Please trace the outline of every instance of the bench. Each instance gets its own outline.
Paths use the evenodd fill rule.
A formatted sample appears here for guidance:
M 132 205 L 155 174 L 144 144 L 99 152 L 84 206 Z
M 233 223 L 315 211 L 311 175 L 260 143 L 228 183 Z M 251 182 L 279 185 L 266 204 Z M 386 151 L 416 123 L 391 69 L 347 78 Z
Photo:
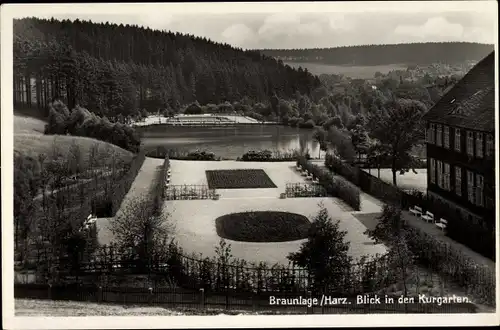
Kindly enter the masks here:
M 447 220 L 443 219 L 442 217 L 439 222 L 435 223 L 435 225 L 443 231 L 444 231 L 445 228 L 446 230 L 447 224 Z
M 423 211 L 421 207 L 417 206 L 414 206 L 412 209 L 410 206 L 409 212 L 413 215 L 417 216 L 418 217 L 422 216 Z
M 425 220 L 427 222 L 434 222 L 434 217 L 433 213 L 432 213 L 428 211 L 423 215 L 420 217 Z

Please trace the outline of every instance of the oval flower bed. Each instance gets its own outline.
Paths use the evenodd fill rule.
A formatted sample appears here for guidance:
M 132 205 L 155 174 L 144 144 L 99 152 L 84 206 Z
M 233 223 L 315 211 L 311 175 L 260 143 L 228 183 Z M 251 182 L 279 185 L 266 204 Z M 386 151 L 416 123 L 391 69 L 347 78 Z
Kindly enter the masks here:
M 307 238 L 308 230 L 311 224 L 307 217 L 299 214 L 275 211 L 252 211 L 224 215 L 216 219 L 216 227 L 217 233 L 220 237 L 236 241 L 253 242 L 281 242 L 297 240 Z

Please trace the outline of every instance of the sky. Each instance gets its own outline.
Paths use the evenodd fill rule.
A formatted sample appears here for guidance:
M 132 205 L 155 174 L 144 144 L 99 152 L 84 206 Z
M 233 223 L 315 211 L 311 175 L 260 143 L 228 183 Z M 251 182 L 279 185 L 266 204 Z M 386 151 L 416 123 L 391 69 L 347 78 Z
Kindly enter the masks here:
M 95 22 L 107 22 L 142 25 L 155 29 L 192 34 L 246 49 L 281 48 L 316 48 L 371 44 L 385 44 L 419 42 L 462 41 L 486 43 L 494 44 L 496 40 L 497 5 L 495 1 L 469 1 L 431 2 L 416 1 L 412 2 L 379 2 L 319 3 L 304 3 L 246 4 L 222 3 L 177 5 L 173 4 L 163 5 L 154 4 L 137 7 L 121 5 L 104 7 L 78 8 L 73 7 L 47 8 L 33 11 L 33 16 L 91 20 Z M 17 16 L 25 17 L 29 15 L 29 10 L 21 10 Z

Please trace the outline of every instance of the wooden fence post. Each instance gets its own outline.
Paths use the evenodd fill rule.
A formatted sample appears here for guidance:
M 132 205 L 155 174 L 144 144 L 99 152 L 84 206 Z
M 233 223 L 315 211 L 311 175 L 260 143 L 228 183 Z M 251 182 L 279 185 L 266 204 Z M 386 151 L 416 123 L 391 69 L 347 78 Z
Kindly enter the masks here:
M 98 289 L 97 295 L 97 299 L 98 303 L 101 303 L 102 301 L 103 292 L 102 291 L 102 286 L 99 286 Z
M 150 305 L 153 301 L 153 289 L 154 288 L 150 287 L 148 289 L 149 292 L 148 297 L 148 302 Z
M 205 295 L 204 288 L 200 288 L 199 293 L 200 291 L 200 307 L 203 309 L 205 309 Z
M 308 305 L 307 307 L 307 314 L 313 314 L 313 306 L 309 307 Z M 312 293 L 309 289 L 307 292 L 307 299 L 313 298 L 312 297 Z
M 48 284 L 48 299 L 51 300 L 52 300 L 52 284 Z

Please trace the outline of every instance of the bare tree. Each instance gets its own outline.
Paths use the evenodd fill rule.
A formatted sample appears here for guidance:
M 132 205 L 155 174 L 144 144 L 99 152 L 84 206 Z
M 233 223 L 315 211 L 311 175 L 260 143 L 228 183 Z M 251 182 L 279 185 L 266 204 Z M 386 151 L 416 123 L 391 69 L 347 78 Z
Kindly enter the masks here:
M 116 244 L 119 248 L 132 250 L 135 257 L 142 261 L 142 266 L 149 266 L 154 256 L 158 256 L 162 251 L 166 251 L 170 242 L 170 235 L 173 233 L 174 227 L 168 220 L 169 214 L 164 213 L 156 216 L 152 212 L 154 204 L 151 199 L 142 196 L 138 198 L 127 200 L 114 218 L 111 223 L 111 230 Z

